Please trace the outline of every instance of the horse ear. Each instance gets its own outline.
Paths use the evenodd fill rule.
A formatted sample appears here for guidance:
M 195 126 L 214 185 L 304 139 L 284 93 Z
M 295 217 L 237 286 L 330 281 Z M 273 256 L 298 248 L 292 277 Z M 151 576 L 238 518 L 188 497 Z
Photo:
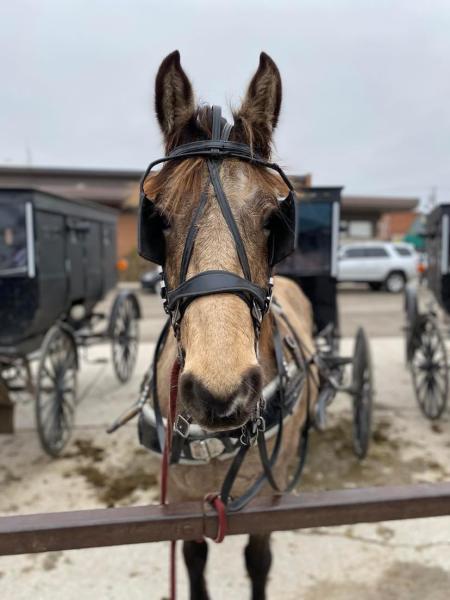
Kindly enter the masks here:
M 282 96 L 282 86 L 280 73 L 277 66 L 270 56 L 262 51 L 258 68 L 250 83 L 245 97 L 241 107 L 234 116 L 236 125 L 241 125 L 248 142 L 253 148 L 264 156 L 268 156 L 270 152 L 270 147 L 273 131 L 277 124 L 280 111 Z
M 162 61 L 157 74 L 155 84 L 155 108 L 158 121 L 167 143 L 169 137 L 177 134 L 193 115 L 195 110 L 194 96 L 192 86 L 180 63 L 180 52 L 177 50 L 170 54 Z

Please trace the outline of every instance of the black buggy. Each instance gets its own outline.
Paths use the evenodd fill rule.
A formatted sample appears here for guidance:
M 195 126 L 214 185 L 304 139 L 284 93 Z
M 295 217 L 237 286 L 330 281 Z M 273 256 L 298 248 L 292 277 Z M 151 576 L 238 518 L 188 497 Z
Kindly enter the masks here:
M 446 340 L 449 334 L 450 298 L 450 204 L 443 204 L 433 209 L 427 218 L 426 229 L 426 247 L 428 263 L 424 285 L 411 284 L 405 289 L 406 345 L 406 358 L 410 371 L 417 401 L 421 410 L 426 417 L 433 420 L 438 419 L 445 411 L 448 400 L 448 373 L 449 367 L 447 355 Z
M 67 443 L 73 426 L 77 395 L 78 349 L 106 339 L 111 341 L 114 370 L 120 382 L 130 379 L 137 357 L 139 305 L 135 295 L 127 291 L 120 292 L 115 299 L 109 316 L 95 311 L 95 305 L 116 285 L 116 214 L 113 210 L 88 203 L 69 200 L 32 189 L 0 189 L 0 432 L 12 431 L 13 409 L 12 397 L 15 392 L 27 391 L 34 394 L 38 434 L 43 447 L 52 457 L 58 455 Z M 36 368 L 31 368 L 32 360 L 36 360 Z
M 338 392 L 345 392 L 352 398 L 353 423 L 353 445 L 355 453 L 361 459 L 367 454 L 370 441 L 373 397 L 373 383 L 370 350 L 366 334 L 361 327 L 357 330 L 352 357 L 344 357 L 339 354 L 340 346 L 339 318 L 337 300 L 337 286 L 338 252 L 340 225 L 340 209 L 341 187 L 310 187 L 301 191 L 297 208 L 297 239 L 296 250 L 280 264 L 276 273 L 289 277 L 298 283 L 312 304 L 315 328 L 316 352 L 314 360 L 318 368 L 320 379 L 319 395 L 314 423 L 319 430 L 326 426 L 326 408 L 333 400 Z M 346 372 L 347 364 L 352 366 L 350 378 Z

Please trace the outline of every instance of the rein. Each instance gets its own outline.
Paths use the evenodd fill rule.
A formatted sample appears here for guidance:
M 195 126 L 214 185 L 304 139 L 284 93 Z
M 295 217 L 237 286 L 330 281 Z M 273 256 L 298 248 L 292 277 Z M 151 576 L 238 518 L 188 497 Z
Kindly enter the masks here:
M 167 427 L 163 452 L 161 470 L 160 495 L 160 505 L 167 505 L 167 500 L 169 467 L 170 463 L 169 460 L 172 449 L 173 431 L 177 407 L 178 389 L 178 384 L 180 372 L 180 364 L 178 358 L 174 363 L 171 371 L 170 384 L 170 395 Z M 218 529 L 216 538 L 213 541 L 220 544 L 225 538 L 227 527 L 226 512 L 226 508 L 219 495 L 214 493 L 205 495 L 205 501 L 212 505 L 218 514 Z M 176 540 L 170 541 L 170 600 L 176 600 Z

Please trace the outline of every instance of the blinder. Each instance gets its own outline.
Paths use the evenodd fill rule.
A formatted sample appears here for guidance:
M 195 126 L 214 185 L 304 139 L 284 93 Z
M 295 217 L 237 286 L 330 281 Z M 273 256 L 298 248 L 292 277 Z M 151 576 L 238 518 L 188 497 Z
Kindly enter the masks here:
M 296 204 L 294 191 L 290 190 L 288 195 L 283 201 L 279 202 L 279 208 L 272 216 L 270 224 L 270 232 L 268 242 L 268 247 L 269 265 L 273 267 L 292 253 L 295 248 L 296 238 Z
M 138 252 L 140 256 L 147 260 L 159 265 L 164 265 L 166 252 L 165 251 L 164 223 L 161 215 L 159 214 L 153 201 L 149 200 L 146 196 L 141 194 L 140 204 L 138 218 Z

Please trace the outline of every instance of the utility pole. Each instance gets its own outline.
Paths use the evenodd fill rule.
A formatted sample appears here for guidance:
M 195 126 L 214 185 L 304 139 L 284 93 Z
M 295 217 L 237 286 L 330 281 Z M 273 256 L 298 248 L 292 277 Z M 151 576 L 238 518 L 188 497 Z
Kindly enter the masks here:
M 437 186 L 432 186 L 428 200 L 428 208 L 427 212 L 430 212 L 437 204 Z

